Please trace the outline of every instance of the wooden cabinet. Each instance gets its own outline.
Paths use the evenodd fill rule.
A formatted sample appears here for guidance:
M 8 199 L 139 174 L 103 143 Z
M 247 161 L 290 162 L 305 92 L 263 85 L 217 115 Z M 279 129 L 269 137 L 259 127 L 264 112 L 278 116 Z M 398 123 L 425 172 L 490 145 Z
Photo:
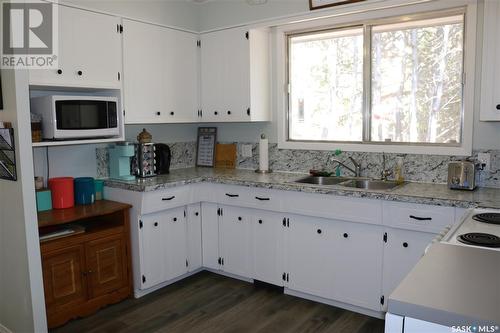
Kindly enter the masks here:
M 77 206 L 68 209 L 48 211 L 39 213 L 38 222 L 41 235 L 77 221 L 85 228 L 84 232 L 65 237 L 40 242 L 47 318 L 49 328 L 58 326 L 73 318 L 88 315 L 106 305 L 114 303 L 130 296 L 132 288 L 130 263 L 128 205 L 102 200 L 90 206 Z
M 406 276 L 424 254 L 426 248 L 431 242 L 436 235 L 432 233 L 428 233 L 394 228 L 386 228 L 384 236 L 385 241 L 383 251 L 383 266 L 382 291 L 385 298 L 388 298 L 392 292 Z M 387 303 L 385 301 L 383 309 L 387 309 Z
M 142 282 L 141 289 L 146 289 L 175 278 L 187 273 L 188 269 L 187 238 L 187 231 L 185 211 L 185 207 L 180 207 L 156 213 L 145 215 L 141 217 L 141 242 L 142 246 L 141 259 L 141 264 Z
M 48 70 L 35 69 L 30 71 L 30 85 L 99 88 L 114 88 L 119 89 L 121 85 L 122 55 L 120 27 L 120 18 L 94 12 L 58 5 L 58 11 L 59 21 L 58 25 L 59 31 L 59 68 Z
M 484 16 L 482 60 L 481 85 L 480 121 L 500 121 L 500 84 L 497 77 L 500 77 L 500 4 L 498 0 L 484 0 Z
M 201 88 L 202 122 L 235 122 L 270 121 L 270 102 L 269 31 L 265 29 L 249 29 L 246 26 L 201 34 Z
M 131 124 L 136 123 L 186 123 L 199 121 L 198 84 L 198 35 L 155 25 L 129 20 L 123 20 L 123 38 L 124 80 L 125 122 Z

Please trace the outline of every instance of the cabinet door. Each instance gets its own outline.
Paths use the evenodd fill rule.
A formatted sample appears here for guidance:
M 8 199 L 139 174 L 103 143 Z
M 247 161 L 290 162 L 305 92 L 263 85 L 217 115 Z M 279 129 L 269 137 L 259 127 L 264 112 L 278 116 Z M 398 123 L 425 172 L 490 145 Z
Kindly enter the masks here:
M 185 207 L 179 207 L 181 208 L 172 209 L 162 213 L 162 221 L 166 227 L 165 234 L 166 236 L 164 240 L 165 246 L 165 254 L 167 257 L 167 265 L 164 279 L 168 280 L 176 278 L 184 274 L 188 271 L 187 252 L 187 231 Z
M 96 240 L 86 243 L 87 274 L 89 285 L 89 293 L 91 298 L 107 294 L 126 286 L 128 282 L 127 261 L 125 241 L 122 234 Z
M 100 14 L 93 12 L 71 8 L 66 8 L 66 14 L 72 18 L 74 26 L 74 39 L 76 50 L 76 55 L 72 62 L 74 63 L 74 71 L 76 80 L 83 81 L 85 86 L 117 88 L 121 87 L 122 56 L 121 41 L 121 35 L 116 27 L 120 24 L 120 19 L 109 15 Z
M 222 214 L 220 221 L 220 240 L 222 263 L 223 271 L 245 277 L 251 277 L 251 241 L 250 224 L 251 216 L 248 210 L 243 208 L 228 206 L 221 206 Z
M 202 228 L 201 223 L 202 219 L 201 212 L 201 205 L 198 203 L 187 206 L 187 217 L 188 257 L 188 267 L 189 271 L 193 271 L 202 267 Z
M 165 62 L 162 58 L 164 53 L 163 34 L 163 28 L 153 25 L 127 20 L 123 20 L 124 29 L 123 40 L 124 83 L 125 123 L 148 123 L 163 122 L 162 113 L 166 112 L 163 107 L 164 71 Z
M 168 258 L 166 253 L 165 238 L 165 230 L 163 214 L 149 214 L 141 217 L 142 224 L 141 233 L 141 273 L 142 282 L 141 289 L 146 289 L 165 281 L 165 275 L 168 265 Z
M 282 276 L 284 272 L 284 234 L 283 215 L 276 213 L 266 211 L 254 210 L 252 213 L 252 227 L 253 253 L 252 257 L 253 261 L 253 278 L 258 280 L 277 285 L 283 285 L 284 282 Z
M 435 234 L 391 228 L 387 228 L 385 231 L 387 234 L 387 241 L 385 244 L 383 252 L 383 293 L 386 299 L 405 277 L 416 264 L 424 253 L 425 249 L 435 236 Z
M 87 290 L 85 278 L 85 253 L 83 245 L 76 245 L 53 252 L 47 253 L 42 253 L 42 263 L 45 298 L 48 314 L 49 314 L 64 306 L 72 306 L 87 301 Z
M 287 287 L 294 290 L 322 297 L 328 298 L 332 293 L 332 287 L 334 262 L 333 259 L 335 249 L 333 242 L 335 235 L 329 221 L 325 219 L 316 218 L 301 216 L 293 216 L 289 218 L 289 227 L 286 233 L 286 250 L 287 266 L 286 270 L 289 275 Z
M 380 304 L 381 290 L 383 243 L 383 228 L 379 226 L 352 222 L 332 221 L 335 229 L 334 240 L 335 251 L 332 257 L 335 269 L 332 282 L 333 286 L 333 293 L 331 298 L 343 302 L 378 311 L 380 311 L 381 303 Z
M 203 266 L 212 269 L 220 269 L 219 260 L 220 256 L 219 251 L 219 213 L 218 215 L 219 208 L 217 204 L 204 202 L 201 204 L 202 214 L 202 240 Z
M 225 67 L 224 63 L 225 59 L 224 54 L 225 46 L 225 42 L 220 32 L 212 32 L 201 35 L 201 94 L 202 116 L 202 121 L 207 122 L 214 122 L 223 120 L 223 110 L 227 108 L 225 102 Z

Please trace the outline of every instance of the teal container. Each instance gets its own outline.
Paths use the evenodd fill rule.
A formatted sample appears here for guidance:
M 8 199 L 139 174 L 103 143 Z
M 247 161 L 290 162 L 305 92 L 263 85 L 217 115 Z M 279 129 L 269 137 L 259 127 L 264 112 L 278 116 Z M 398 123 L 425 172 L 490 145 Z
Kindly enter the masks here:
M 42 189 L 44 190 L 40 190 L 36 191 L 36 198 L 37 210 L 38 212 L 50 210 L 52 209 L 52 205 L 51 192 L 49 189 Z
M 95 189 L 95 200 L 101 200 L 103 199 L 103 195 L 104 181 L 102 180 L 97 179 L 94 181 Z
M 74 184 L 75 204 L 80 205 L 89 205 L 94 203 L 95 199 L 95 191 L 94 178 L 90 177 L 80 177 L 74 179 Z

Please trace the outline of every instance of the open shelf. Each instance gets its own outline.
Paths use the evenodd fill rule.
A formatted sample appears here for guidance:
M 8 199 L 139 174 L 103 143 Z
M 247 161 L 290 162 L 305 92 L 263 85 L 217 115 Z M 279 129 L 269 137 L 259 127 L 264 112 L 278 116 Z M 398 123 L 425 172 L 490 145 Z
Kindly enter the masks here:
M 107 143 L 116 142 L 120 142 L 125 141 L 125 137 L 115 137 L 117 138 L 97 139 L 80 140 L 64 141 L 48 141 L 36 142 L 32 143 L 33 148 L 34 147 L 39 147 L 60 146 L 74 145 L 91 144 Z

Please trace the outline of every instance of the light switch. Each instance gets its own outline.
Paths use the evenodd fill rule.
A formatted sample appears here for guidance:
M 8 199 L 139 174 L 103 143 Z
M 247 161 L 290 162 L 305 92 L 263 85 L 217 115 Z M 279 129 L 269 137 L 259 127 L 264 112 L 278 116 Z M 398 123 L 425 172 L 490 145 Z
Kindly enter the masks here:
M 252 145 L 248 145 L 250 144 L 246 145 L 242 145 L 242 157 L 251 157 L 253 156 L 252 151 Z

